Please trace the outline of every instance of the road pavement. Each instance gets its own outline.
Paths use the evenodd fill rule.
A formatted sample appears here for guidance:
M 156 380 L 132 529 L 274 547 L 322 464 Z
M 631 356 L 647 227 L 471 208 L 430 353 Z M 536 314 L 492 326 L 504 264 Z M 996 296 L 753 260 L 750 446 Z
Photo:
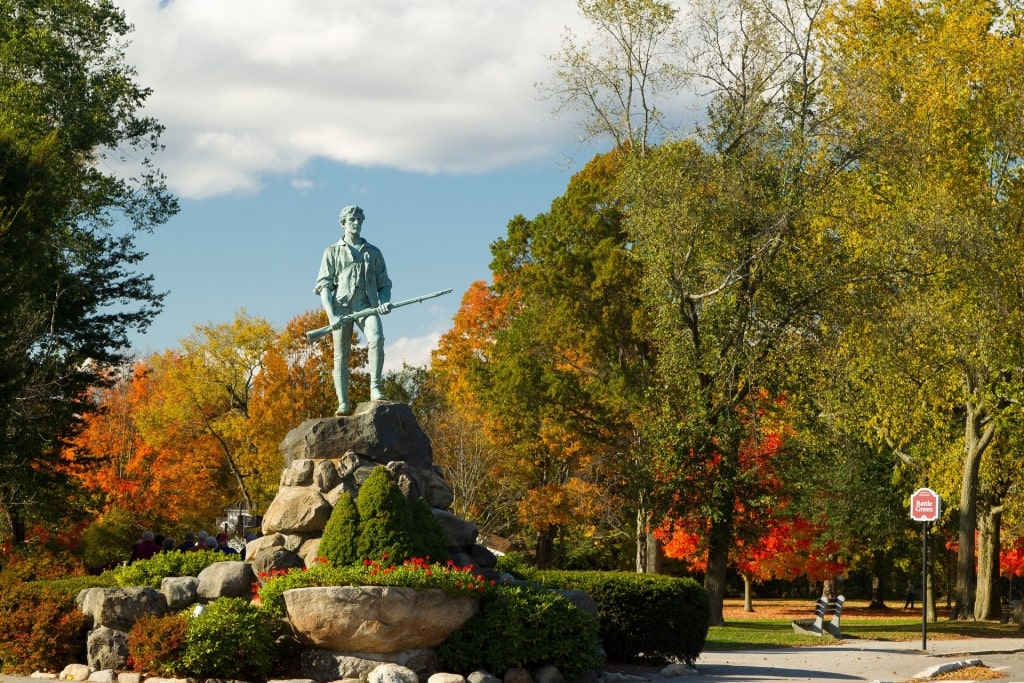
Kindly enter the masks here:
M 1003 674 L 998 683 L 1024 683 L 1024 637 L 1017 638 L 937 640 L 928 642 L 927 650 L 921 650 L 921 642 L 905 642 L 845 639 L 830 645 L 809 647 L 705 652 L 699 657 L 694 671 L 665 678 L 657 668 L 628 672 L 661 683 L 676 682 L 697 683 L 777 683 L 783 681 L 810 681 L 824 683 L 839 683 L 858 681 L 901 682 L 924 677 L 941 667 L 950 669 L 961 668 L 969 662 L 986 666 Z

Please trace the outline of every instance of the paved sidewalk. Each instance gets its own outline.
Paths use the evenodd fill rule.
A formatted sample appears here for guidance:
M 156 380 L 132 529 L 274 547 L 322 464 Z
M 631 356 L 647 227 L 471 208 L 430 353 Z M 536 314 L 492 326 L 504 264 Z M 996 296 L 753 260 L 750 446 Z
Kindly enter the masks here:
M 792 681 L 812 681 L 826 683 L 841 683 L 845 681 L 874 681 L 887 682 L 908 681 L 938 666 L 973 660 L 1006 674 L 998 683 L 1024 683 L 1024 638 L 929 640 L 927 651 L 921 651 L 921 642 L 898 642 L 851 639 L 839 641 L 833 645 L 763 650 L 706 651 L 696 662 L 696 673 L 669 679 L 658 676 L 648 676 L 663 683 L 669 681 L 741 683 Z

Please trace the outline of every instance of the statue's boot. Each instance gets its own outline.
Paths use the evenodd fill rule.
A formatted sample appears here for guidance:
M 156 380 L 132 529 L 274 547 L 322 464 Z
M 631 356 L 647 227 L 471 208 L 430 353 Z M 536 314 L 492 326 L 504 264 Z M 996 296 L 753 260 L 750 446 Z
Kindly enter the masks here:
M 370 376 L 370 399 L 376 401 L 382 401 L 387 400 L 383 392 L 382 385 L 382 378 L 384 357 L 384 353 L 382 347 L 374 345 L 368 347 L 368 356 Z

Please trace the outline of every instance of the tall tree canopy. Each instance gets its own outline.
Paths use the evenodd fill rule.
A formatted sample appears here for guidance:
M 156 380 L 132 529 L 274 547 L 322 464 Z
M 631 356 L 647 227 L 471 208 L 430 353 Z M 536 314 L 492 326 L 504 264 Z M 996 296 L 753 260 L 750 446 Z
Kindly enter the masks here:
M 159 149 L 160 124 L 139 113 L 150 91 L 136 84 L 134 70 L 124 62 L 124 40 L 129 30 L 122 12 L 107 0 L 0 0 L 0 471 L 0 508 L 17 541 L 22 540 L 26 518 L 63 517 L 55 463 L 61 438 L 70 431 L 89 396 L 85 389 L 103 379 L 94 369 L 121 361 L 129 331 L 144 329 L 160 309 L 162 295 L 155 291 L 151 277 L 136 270 L 144 256 L 134 245 L 137 234 L 167 220 L 177 209 L 150 157 Z M 134 169 L 120 162 L 131 158 Z

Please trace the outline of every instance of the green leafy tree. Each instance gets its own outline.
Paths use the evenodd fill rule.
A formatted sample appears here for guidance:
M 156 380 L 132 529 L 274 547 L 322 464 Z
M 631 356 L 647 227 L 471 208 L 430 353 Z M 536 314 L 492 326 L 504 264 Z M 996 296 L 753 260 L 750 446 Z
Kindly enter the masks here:
M 0 387 L 0 506 L 16 542 L 23 541 L 27 519 L 67 520 L 71 492 L 54 465 L 61 439 L 70 433 L 89 401 L 88 388 L 105 380 L 96 369 L 121 363 L 131 330 L 144 330 L 160 309 L 162 295 L 155 291 L 151 277 L 136 270 L 144 255 L 136 248 L 136 235 L 168 220 L 178 209 L 150 158 L 159 148 L 160 124 L 140 113 L 150 91 L 135 82 L 135 71 L 124 61 L 124 37 L 130 32 L 122 11 L 108 0 L 0 1 L 0 197 Z M 135 168 L 124 168 L 123 158 L 134 159 Z
M 622 202 L 617 196 L 617 184 L 627 153 L 616 151 L 598 156 L 572 178 L 564 195 L 553 201 L 549 212 L 528 220 L 520 216 L 509 222 L 507 236 L 492 244 L 494 287 L 497 296 L 516 301 L 505 327 L 496 331 L 485 362 L 476 364 L 470 379 L 488 417 L 489 435 L 515 461 L 524 494 L 519 520 L 536 534 L 537 561 L 543 567 L 556 561 L 556 541 L 567 530 L 616 542 L 633 542 L 632 518 L 621 513 L 643 509 L 647 460 L 637 436 L 645 411 L 644 393 L 652 364 L 639 288 L 640 267 L 630 250 Z M 642 542 L 646 519 L 639 526 Z M 640 553 L 644 565 L 648 555 Z
M 1024 102 L 1020 6 L 965 0 L 943 4 L 922 2 L 852 3 L 837 8 L 829 23 L 830 53 L 837 67 L 830 72 L 829 91 L 843 113 L 838 123 L 874 139 L 843 189 L 851 210 L 843 217 L 866 237 L 864 247 L 880 253 L 902 273 L 859 326 L 849 328 L 846 345 L 867 359 L 862 370 L 870 424 L 879 440 L 888 444 L 914 471 L 944 473 L 932 479 L 938 489 L 959 510 L 956 616 L 965 620 L 991 615 L 998 598 L 977 584 L 975 555 L 979 516 L 999 500 L 982 501 L 981 478 L 985 460 L 1000 432 L 1018 422 L 1024 353 L 1018 336 L 1008 332 L 1021 326 L 1021 163 L 1024 152 L 1021 118 Z

